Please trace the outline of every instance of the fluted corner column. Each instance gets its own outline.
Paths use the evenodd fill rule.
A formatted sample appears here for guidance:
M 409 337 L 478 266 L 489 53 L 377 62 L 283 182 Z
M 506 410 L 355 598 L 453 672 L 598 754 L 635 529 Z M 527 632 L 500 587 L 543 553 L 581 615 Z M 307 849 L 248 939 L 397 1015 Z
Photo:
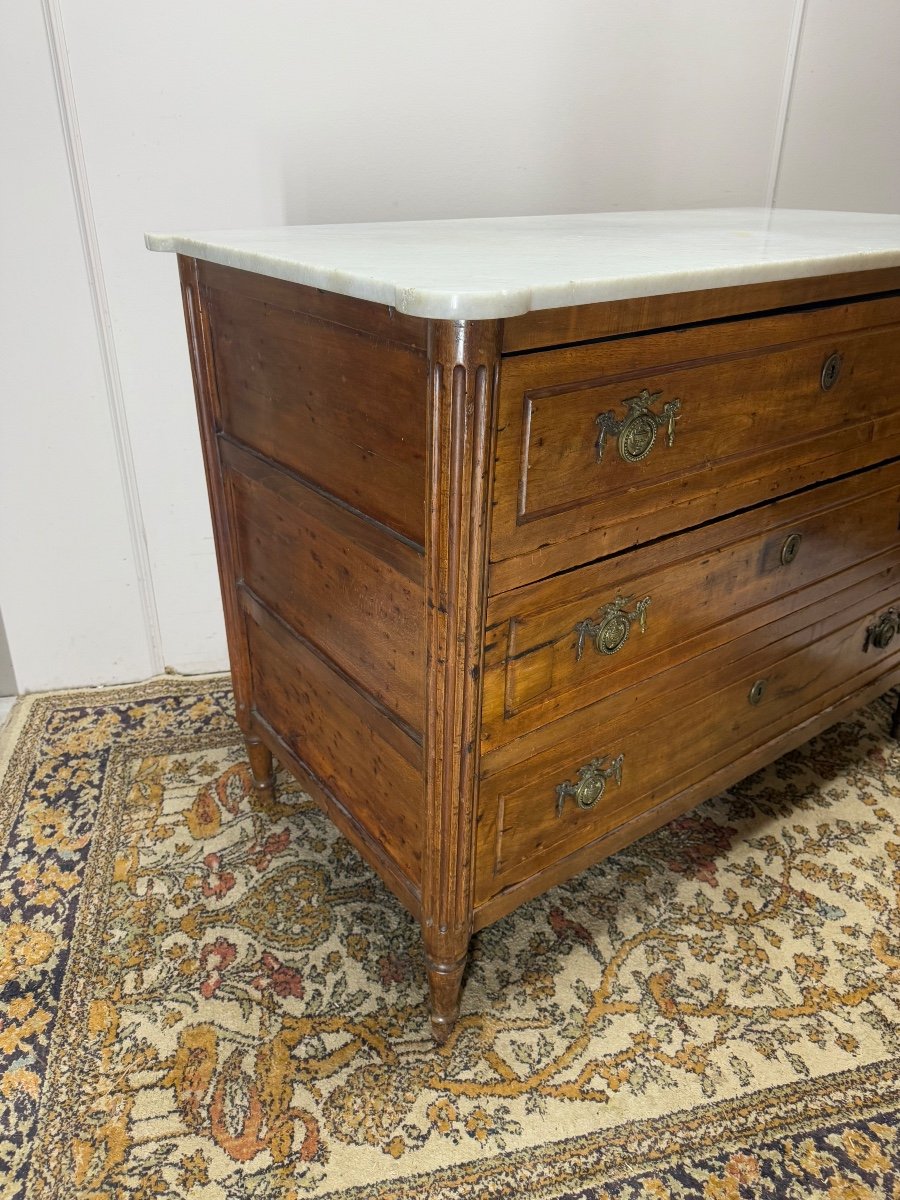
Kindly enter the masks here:
M 427 471 L 429 515 L 426 527 L 426 638 L 427 672 L 425 736 L 425 831 L 422 882 L 422 923 L 431 1005 L 431 1028 L 437 1042 L 445 1042 L 458 1016 L 462 981 L 472 929 L 475 822 L 476 818 L 482 682 L 483 631 L 487 581 L 489 509 L 495 442 L 495 398 L 500 356 L 500 322 L 443 321 L 431 323 L 429 341 L 430 377 L 428 404 Z

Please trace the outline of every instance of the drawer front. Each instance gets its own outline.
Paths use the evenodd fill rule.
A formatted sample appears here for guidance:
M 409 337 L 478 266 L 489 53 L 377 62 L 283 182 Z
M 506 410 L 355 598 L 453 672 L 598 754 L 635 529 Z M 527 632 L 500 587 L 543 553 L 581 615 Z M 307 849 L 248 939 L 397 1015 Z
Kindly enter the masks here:
M 611 691 L 625 688 L 758 629 L 763 640 L 766 626 L 786 613 L 805 607 L 872 575 L 879 565 L 900 567 L 900 462 L 796 495 L 683 535 L 491 598 L 488 606 L 481 751 L 486 755 Z
M 476 904 L 483 904 L 503 889 L 515 885 L 670 798 L 873 681 L 896 670 L 900 657 L 900 585 L 882 576 L 843 594 L 843 609 L 800 630 L 790 616 L 771 628 L 771 642 L 763 649 L 745 656 L 736 642 L 734 657 L 701 680 L 686 681 L 686 673 L 677 671 L 625 690 L 557 724 L 555 746 L 481 780 L 477 842 Z
M 895 400 L 900 362 L 900 297 L 883 299 L 606 341 L 599 344 L 507 357 L 502 365 L 491 549 L 494 592 L 628 547 L 900 454 L 900 412 Z

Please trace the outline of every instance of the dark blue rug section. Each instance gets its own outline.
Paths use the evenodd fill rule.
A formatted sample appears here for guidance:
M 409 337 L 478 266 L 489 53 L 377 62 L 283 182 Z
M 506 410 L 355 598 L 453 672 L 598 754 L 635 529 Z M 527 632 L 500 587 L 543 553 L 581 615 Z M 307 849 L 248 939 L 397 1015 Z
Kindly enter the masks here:
M 832 1126 L 731 1151 L 685 1159 L 673 1165 L 568 1193 L 558 1200 L 819 1200 L 893 1200 L 900 1195 L 900 1142 L 895 1113 L 887 1113 L 883 1120 L 871 1119 L 836 1123 Z

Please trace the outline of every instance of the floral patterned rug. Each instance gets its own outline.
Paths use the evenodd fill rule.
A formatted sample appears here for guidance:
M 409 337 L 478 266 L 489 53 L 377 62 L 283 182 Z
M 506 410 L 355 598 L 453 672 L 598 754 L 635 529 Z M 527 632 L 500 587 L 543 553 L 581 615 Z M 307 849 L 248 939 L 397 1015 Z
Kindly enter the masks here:
M 0 812 L 0 1195 L 8 1200 L 299 1199 L 405 1200 L 528 1197 L 616 1200 L 900 1197 L 900 746 L 888 737 L 890 696 L 693 812 L 476 936 L 458 1029 L 442 1049 L 429 1041 L 421 947 L 414 922 L 303 793 L 282 773 L 276 802 L 262 805 L 252 794 L 225 678 L 157 680 L 137 687 L 42 696 L 20 704 L 5 735 Z

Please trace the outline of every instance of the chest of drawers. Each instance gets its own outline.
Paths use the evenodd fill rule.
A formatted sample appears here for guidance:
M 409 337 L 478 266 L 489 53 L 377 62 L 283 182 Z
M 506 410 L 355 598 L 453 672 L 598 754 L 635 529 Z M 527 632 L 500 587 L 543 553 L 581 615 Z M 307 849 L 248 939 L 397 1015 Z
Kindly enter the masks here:
M 443 1041 L 456 1021 L 470 935 L 521 903 L 729 785 L 900 680 L 900 218 L 740 212 L 559 219 L 549 253 L 547 222 L 464 222 L 148 238 L 152 247 L 178 253 L 238 714 L 256 788 L 271 791 L 273 753 L 300 780 L 422 925 L 434 1036 Z

